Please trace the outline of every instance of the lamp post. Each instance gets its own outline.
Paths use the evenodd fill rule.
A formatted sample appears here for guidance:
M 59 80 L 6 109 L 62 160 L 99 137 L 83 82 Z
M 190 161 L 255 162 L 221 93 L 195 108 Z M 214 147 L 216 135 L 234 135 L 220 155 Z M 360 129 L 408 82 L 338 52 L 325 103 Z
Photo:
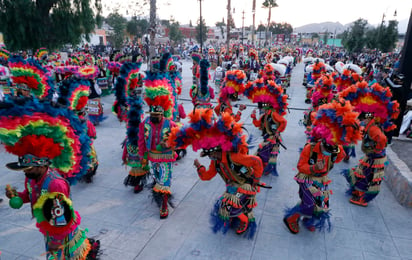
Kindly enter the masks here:
M 242 29 L 241 38 L 242 36 L 241 42 L 243 46 L 244 31 L 244 20 L 245 16 L 244 18 L 245 11 L 243 9 L 242 16 Z
M 200 52 L 202 56 L 203 52 L 203 42 L 202 27 L 202 0 L 199 0 L 200 6 L 200 23 L 199 27 L 201 28 L 199 28 L 200 34 Z
M 254 46 L 255 29 L 255 14 L 256 4 L 256 0 L 253 0 L 253 5 L 252 9 L 253 19 L 252 34 L 252 46 Z

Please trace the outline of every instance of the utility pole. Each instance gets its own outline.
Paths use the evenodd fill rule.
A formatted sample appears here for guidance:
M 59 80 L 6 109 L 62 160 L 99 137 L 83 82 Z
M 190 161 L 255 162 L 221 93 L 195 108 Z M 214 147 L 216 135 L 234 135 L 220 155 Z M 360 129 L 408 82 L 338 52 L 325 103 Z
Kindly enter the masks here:
M 149 58 L 148 62 L 150 62 L 150 70 L 152 70 L 152 66 L 151 61 L 153 55 L 154 57 L 155 51 L 155 43 L 156 23 L 156 0 L 150 0 L 150 28 L 149 26 L 150 34 L 150 41 Z
M 242 16 L 242 31 L 241 38 L 242 36 L 241 42 L 243 46 L 244 31 L 244 21 L 245 17 L 244 16 L 245 12 L 243 9 Z
M 255 31 L 255 18 L 256 4 L 256 0 L 253 0 L 252 15 L 253 13 L 253 20 L 252 35 L 252 46 L 254 45 Z
M 228 0 L 227 11 L 227 41 L 226 46 L 227 44 L 226 52 L 227 50 L 227 54 L 229 54 L 230 38 L 230 31 L 231 15 L 231 0 Z
M 199 23 L 200 29 L 200 54 L 203 55 L 203 42 L 202 27 L 202 0 L 199 0 L 200 4 L 200 25 Z

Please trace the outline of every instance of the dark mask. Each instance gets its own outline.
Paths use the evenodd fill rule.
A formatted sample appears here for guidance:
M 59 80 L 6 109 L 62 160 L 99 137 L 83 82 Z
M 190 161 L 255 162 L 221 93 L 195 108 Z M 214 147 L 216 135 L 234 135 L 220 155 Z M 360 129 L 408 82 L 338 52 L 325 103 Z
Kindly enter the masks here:
M 33 173 L 25 173 L 25 176 L 29 179 L 37 179 L 38 175 Z
M 158 117 L 150 117 L 150 119 L 151 123 L 156 124 L 158 124 L 160 122 L 160 118 Z

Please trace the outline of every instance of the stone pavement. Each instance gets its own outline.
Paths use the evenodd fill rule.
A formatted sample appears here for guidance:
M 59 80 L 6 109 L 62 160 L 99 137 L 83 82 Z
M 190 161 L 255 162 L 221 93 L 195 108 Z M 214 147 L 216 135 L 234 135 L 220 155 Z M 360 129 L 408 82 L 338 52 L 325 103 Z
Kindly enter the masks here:
M 174 165 L 172 187 L 175 206 L 171 211 L 168 219 L 160 220 L 158 207 L 152 200 L 149 187 L 139 194 L 134 194 L 132 189 L 123 185 L 123 181 L 128 171 L 121 163 L 122 150 L 120 144 L 125 136 L 125 125 L 118 122 L 111 112 L 111 105 L 114 99 L 113 95 L 103 98 L 105 114 L 109 117 L 97 127 L 97 139 L 95 143 L 100 165 L 93 183 L 89 184 L 80 183 L 72 187 L 72 196 L 74 208 L 82 215 L 82 227 L 87 228 L 90 236 L 101 240 L 102 260 L 165 259 L 320 259 L 412 259 L 412 209 L 401 206 L 397 201 L 385 182 L 382 186 L 382 190 L 378 197 L 365 208 L 350 204 L 345 194 L 346 183 L 343 177 L 337 173 L 343 169 L 354 166 L 357 161 L 353 157 L 350 162 L 337 164 L 330 173 L 332 184 L 331 208 L 333 229 L 329 232 L 318 232 L 312 233 L 304 229 L 297 235 L 291 234 L 282 222 L 284 208 L 292 206 L 298 201 L 298 186 L 293 179 L 299 155 L 299 150 L 305 141 L 304 128 L 299 123 L 307 106 L 304 102 L 305 88 L 301 85 L 303 74 L 303 65 L 299 63 L 293 71 L 291 87 L 287 90 L 290 97 L 290 112 L 287 116 L 288 125 L 282 137 L 288 150 L 281 150 L 278 161 L 279 177 L 265 176 L 261 179 L 274 188 L 264 189 L 257 196 L 258 206 L 255 211 L 258 229 L 252 241 L 237 235 L 231 230 L 225 235 L 220 233 L 214 234 L 210 229 L 209 214 L 217 198 L 224 192 L 225 186 L 223 182 L 218 176 L 210 181 L 200 181 L 192 165 L 194 159 L 199 157 L 189 147 L 187 156 Z M 10 209 L 7 200 L 0 204 L 0 260 L 19 259 L 44 259 L 44 246 L 42 236 L 36 228 L 28 204 L 18 210 Z M 3 165 L 17 159 L 0 149 L 0 187 L 10 184 L 22 191 L 24 178 L 22 173 L 9 171 Z M 191 80 L 190 70 L 191 62 L 184 60 L 183 71 L 184 94 L 181 99 L 187 112 L 193 109 L 188 97 Z M 251 124 L 250 115 L 254 107 L 246 100 L 242 101 L 249 106 L 242 117 L 250 134 L 254 136 L 256 146 L 260 140 L 259 131 Z M 202 157 L 201 162 L 208 165 L 208 160 Z M 358 144 L 357 155 L 362 156 Z

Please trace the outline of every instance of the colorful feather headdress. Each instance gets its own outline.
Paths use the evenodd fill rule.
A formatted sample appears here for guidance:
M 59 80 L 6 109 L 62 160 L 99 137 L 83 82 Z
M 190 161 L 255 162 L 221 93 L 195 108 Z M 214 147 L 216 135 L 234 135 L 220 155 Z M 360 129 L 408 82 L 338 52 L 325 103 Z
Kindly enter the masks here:
M 253 59 L 257 60 L 258 58 L 258 53 L 256 49 L 252 48 L 250 49 L 249 50 L 249 56 Z
M 368 83 L 366 81 L 362 81 L 355 84 L 347 88 L 339 93 L 339 97 L 349 101 L 354 107 L 355 111 L 362 113 L 372 113 L 375 119 L 382 127 L 384 131 L 389 131 L 395 129 L 396 127 L 391 120 L 396 119 L 399 115 L 399 103 L 391 100 L 392 96 L 391 90 L 387 87 L 383 87 L 377 83 L 373 84 L 372 86 L 368 86 Z
M 193 61 L 194 61 L 199 64 L 199 63 L 202 58 L 201 54 L 196 52 L 193 52 L 191 55 Z
M 209 92 L 209 87 L 208 83 L 209 79 L 209 74 L 208 70 L 210 66 L 210 64 L 208 60 L 207 59 L 203 59 L 201 60 L 200 61 L 200 91 L 203 96 L 206 96 Z
M 321 77 L 322 74 L 326 72 L 326 67 L 324 63 L 320 61 L 316 61 L 313 65 L 312 79 L 313 77 L 315 80 Z
M 124 63 L 121 67 L 120 71 L 120 75 L 117 80 L 115 87 L 115 91 L 116 101 L 120 104 L 125 105 L 128 97 L 133 94 L 136 88 L 143 85 L 143 80 L 140 73 L 139 74 L 140 68 L 142 63 Z
M 69 77 L 73 75 L 78 71 L 79 67 L 80 66 L 72 65 L 69 65 L 65 66 L 58 66 L 55 68 L 55 72 L 56 74 L 60 74 L 64 76 L 65 77 Z
M 8 62 L 9 56 L 10 58 L 10 53 L 7 49 L 1 48 L 0 49 L 0 62 L 4 63 Z
M 90 88 L 90 81 L 82 79 L 71 78 L 63 81 L 59 88 L 59 95 L 58 102 L 66 106 L 70 109 L 77 112 L 83 111 L 87 104 Z
M 282 87 L 278 85 L 273 81 L 268 81 L 265 85 L 263 78 L 261 78 L 256 80 L 252 83 L 248 83 L 245 90 L 244 95 L 254 103 L 268 103 L 280 115 L 285 115 L 288 105 L 287 100 L 288 96 L 283 93 Z
M 342 67 L 342 73 L 338 74 L 339 73 L 333 73 L 332 75 L 334 79 L 334 81 L 337 87 L 338 92 L 340 92 L 352 85 L 363 80 L 362 76 L 357 72 L 361 69 L 356 65 L 352 64 L 347 64 Z
M 46 62 L 48 57 L 49 52 L 47 48 L 41 48 L 37 50 L 36 49 L 35 55 L 34 55 L 37 60 L 41 62 Z
M 144 79 L 145 93 L 145 97 L 144 99 L 148 106 L 150 106 L 151 111 L 156 111 L 155 107 L 156 108 L 162 108 L 163 114 L 166 118 L 171 118 L 173 111 L 174 106 L 173 91 L 171 84 L 170 76 L 166 73 L 153 72 L 147 71 L 146 74 L 146 78 Z
M 228 99 L 230 95 L 235 94 L 235 93 L 239 95 L 243 93 L 245 89 L 245 86 L 244 81 L 246 77 L 246 74 L 241 70 L 230 70 L 232 71 L 227 71 L 224 80 L 220 96 L 221 99 L 226 100 Z
M 265 82 L 271 80 L 276 81 L 275 70 L 272 64 L 270 63 L 268 64 L 266 64 L 263 69 L 259 71 L 260 76 L 262 77 Z
M 86 66 L 79 67 L 77 71 L 75 72 L 75 76 L 82 79 L 90 79 L 94 80 L 99 74 L 99 69 L 97 66 L 93 65 L 84 65 Z
M 46 98 L 51 100 L 54 90 L 54 82 L 51 73 L 46 69 L 41 66 L 38 61 L 31 59 L 25 60 L 19 56 L 12 56 L 9 60 L 9 66 L 13 82 L 17 84 L 26 84 L 34 96 L 41 99 Z
M 316 114 L 316 117 L 313 123 L 313 128 L 310 134 L 313 142 L 317 141 L 321 139 L 325 140 L 328 145 L 347 145 L 353 143 L 357 144 L 357 141 L 362 139 L 360 128 L 360 123 L 357 118 L 359 113 L 353 111 L 353 108 L 349 101 L 340 100 L 340 101 L 335 100 L 330 103 L 320 106 Z
M 328 103 L 332 100 L 334 96 L 332 92 L 334 88 L 332 76 L 324 74 L 315 82 L 315 86 L 314 86 L 311 98 L 313 107 L 317 107 L 320 105 Z
M 109 71 L 113 74 L 118 75 L 120 73 L 120 69 L 122 65 L 121 63 L 112 61 L 110 62 L 108 62 L 107 67 Z
M 181 127 L 176 127 L 171 130 L 171 134 L 169 136 L 168 142 L 172 147 L 185 148 L 190 145 L 192 145 L 192 149 L 196 151 L 200 149 L 209 149 L 218 147 L 227 152 L 236 152 L 246 154 L 248 151 L 248 146 L 246 142 L 246 137 L 242 133 L 242 124 L 236 123 L 233 117 L 229 113 L 223 112 L 216 122 L 213 118 L 213 109 L 196 109 L 193 113 L 189 114 L 190 119 L 188 124 Z
M 89 165 L 90 138 L 87 134 L 86 124 L 82 123 L 74 112 L 65 108 L 60 108 L 48 102 L 40 102 L 36 99 L 27 99 L 17 102 L 13 99 L 4 102 L 0 112 L 0 140 L 5 146 L 8 152 L 23 158 L 27 156 L 30 160 L 34 158 L 39 159 L 46 158 L 50 163 L 50 167 L 57 170 L 63 177 L 67 178 L 70 182 L 74 183 L 88 171 Z

